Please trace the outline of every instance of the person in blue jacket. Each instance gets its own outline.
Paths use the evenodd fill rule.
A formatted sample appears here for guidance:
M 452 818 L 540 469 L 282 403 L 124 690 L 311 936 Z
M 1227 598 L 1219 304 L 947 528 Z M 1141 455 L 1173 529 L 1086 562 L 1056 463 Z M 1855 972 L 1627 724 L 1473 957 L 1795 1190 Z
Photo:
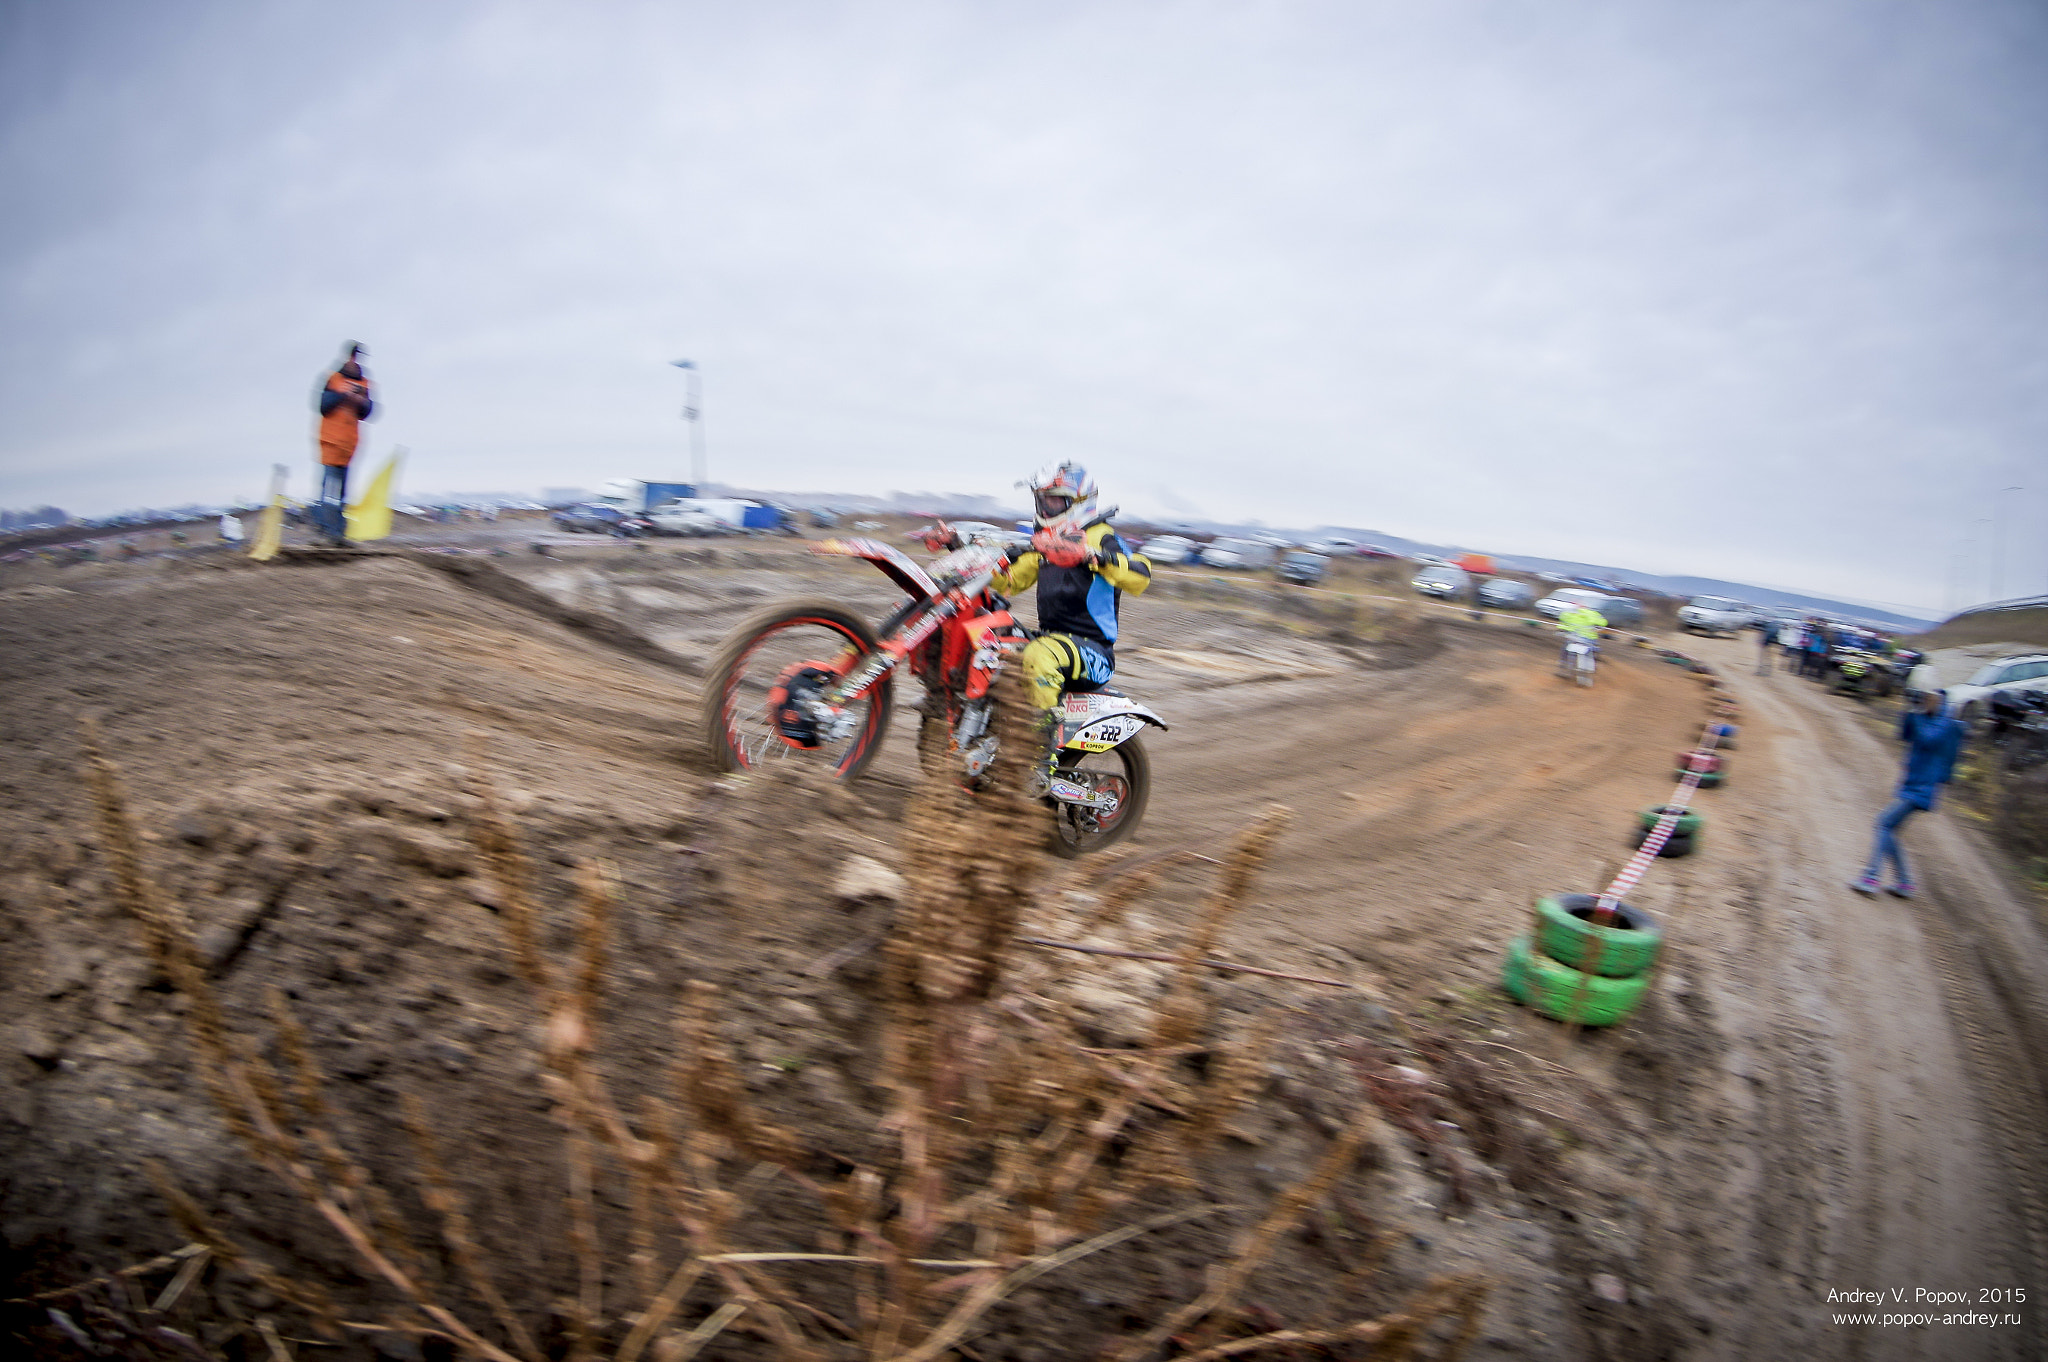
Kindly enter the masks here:
M 1877 819 L 1875 841 L 1869 863 L 1850 887 L 1860 893 L 1874 896 L 1880 890 L 1883 861 L 1890 860 L 1896 877 L 1888 892 L 1902 898 L 1912 898 L 1917 893 L 1896 835 L 1900 826 L 1915 813 L 1933 808 L 1940 785 L 1950 782 L 1964 730 L 1960 721 L 1945 712 L 1945 692 L 1937 690 L 1924 693 L 1917 709 L 1900 716 L 1899 739 L 1907 744 L 1904 773 L 1890 806 Z

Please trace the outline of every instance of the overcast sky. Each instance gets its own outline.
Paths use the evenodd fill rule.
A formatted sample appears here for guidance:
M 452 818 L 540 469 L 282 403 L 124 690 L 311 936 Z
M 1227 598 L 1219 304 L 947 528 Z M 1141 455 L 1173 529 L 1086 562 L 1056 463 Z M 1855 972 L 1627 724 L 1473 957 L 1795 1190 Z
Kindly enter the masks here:
M 257 495 L 274 460 L 308 489 L 312 388 L 345 337 L 364 341 L 385 406 L 367 453 L 408 445 L 413 489 L 524 489 L 687 474 L 678 356 L 701 361 L 713 478 L 760 487 L 1001 492 L 1045 460 L 1079 457 L 1126 513 L 1368 526 L 1425 540 L 1749 581 L 1929 608 L 1990 595 L 2000 488 L 2008 530 L 2002 594 L 2048 591 L 2048 7 L 2030 0 L 1699 0 L 1281 3 L 231 4 L 1 1 L 0 506 L 53 502 L 77 513 Z

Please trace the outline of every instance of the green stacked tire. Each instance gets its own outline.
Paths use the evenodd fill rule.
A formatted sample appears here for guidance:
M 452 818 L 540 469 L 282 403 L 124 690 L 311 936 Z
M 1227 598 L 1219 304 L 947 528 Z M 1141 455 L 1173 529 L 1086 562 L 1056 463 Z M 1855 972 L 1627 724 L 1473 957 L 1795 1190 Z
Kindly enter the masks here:
M 1622 1020 L 1635 1010 L 1648 988 L 1649 974 L 1620 978 L 1583 973 L 1532 950 L 1530 935 L 1524 933 L 1511 941 L 1503 973 L 1503 985 L 1511 996 L 1540 1012 L 1555 1019 L 1593 1026 L 1604 1026 Z
M 1510 944 L 1503 970 L 1503 987 L 1518 1000 L 1553 1019 L 1604 1027 L 1632 1014 L 1646 992 L 1662 948 L 1662 931 L 1650 915 L 1622 901 L 1614 904 L 1609 924 L 1594 924 L 1600 899 L 1591 894 L 1564 894 L 1537 899 L 1535 932 L 1519 935 Z
M 1644 974 L 1656 963 L 1661 947 L 1661 929 L 1649 914 L 1625 902 L 1615 903 L 1610 925 L 1593 924 L 1599 897 L 1588 894 L 1543 896 L 1536 901 L 1538 944 L 1543 954 L 1557 963 L 1612 978 L 1626 978 Z
M 1675 835 L 1692 836 L 1697 834 L 1702 824 L 1701 815 L 1686 810 L 1680 813 L 1674 824 L 1673 831 Z M 1651 829 L 1665 814 L 1671 806 L 1651 806 L 1638 813 L 1640 825 L 1645 832 Z

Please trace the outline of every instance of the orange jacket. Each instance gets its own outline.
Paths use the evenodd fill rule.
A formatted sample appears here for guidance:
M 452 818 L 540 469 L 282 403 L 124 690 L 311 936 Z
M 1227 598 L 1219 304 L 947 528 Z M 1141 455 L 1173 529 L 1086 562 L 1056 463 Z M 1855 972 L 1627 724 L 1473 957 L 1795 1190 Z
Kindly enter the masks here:
M 321 464 L 329 466 L 348 466 L 358 443 L 360 421 L 369 415 L 374 406 L 368 377 L 350 379 L 338 370 L 329 375 L 323 389 L 321 406 L 328 408 L 320 420 L 318 438 L 321 448 Z M 338 394 L 340 399 L 329 403 L 325 396 L 330 393 Z

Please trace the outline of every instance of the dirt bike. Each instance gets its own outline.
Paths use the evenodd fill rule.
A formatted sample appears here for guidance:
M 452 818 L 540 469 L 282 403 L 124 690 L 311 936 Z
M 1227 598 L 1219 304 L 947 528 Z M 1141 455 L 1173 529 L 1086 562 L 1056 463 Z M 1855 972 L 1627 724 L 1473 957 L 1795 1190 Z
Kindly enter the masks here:
M 1580 687 L 1592 686 L 1596 665 L 1597 649 L 1593 643 L 1573 636 L 1565 642 L 1558 666 L 1558 676 L 1562 679 L 1575 679 Z
M 943 726 L 946 760 L 970 788 L 987 781 L 996 752 L 992 683 L 1030 636 L 991 585 L 1010 557 L 999 545 L 973 541 L 922 567 L 898 549 L 875 539 L 817 540 L 812 553 L 868 559 L 910 597 L 876 628 L 837 602 L 807 600 L 789 601 L 762 610 L 738 625 L 714 659 L 706 685 L 703 718 L 714 759 L 726 770 L 747 770 L 775 761 L 809 757 L 829 764 L 842 780 L 859 777 L 879 752 L 892 714 L 894 675 L 905 664 L 925 684 L 927 720 Z M 1069 857 L 1104 848 L 1128 836 L 1141 820 L 1150 796 L 1151 766 L 1137 735 L 1147 726 L 1168 727 L 1153 711 L 1109 686 L 1081 687 L 1063 697 L 1049 769 L 1033 770 L 1029 794 L 1048 807 L 1056 830 L 1051 849 Z

